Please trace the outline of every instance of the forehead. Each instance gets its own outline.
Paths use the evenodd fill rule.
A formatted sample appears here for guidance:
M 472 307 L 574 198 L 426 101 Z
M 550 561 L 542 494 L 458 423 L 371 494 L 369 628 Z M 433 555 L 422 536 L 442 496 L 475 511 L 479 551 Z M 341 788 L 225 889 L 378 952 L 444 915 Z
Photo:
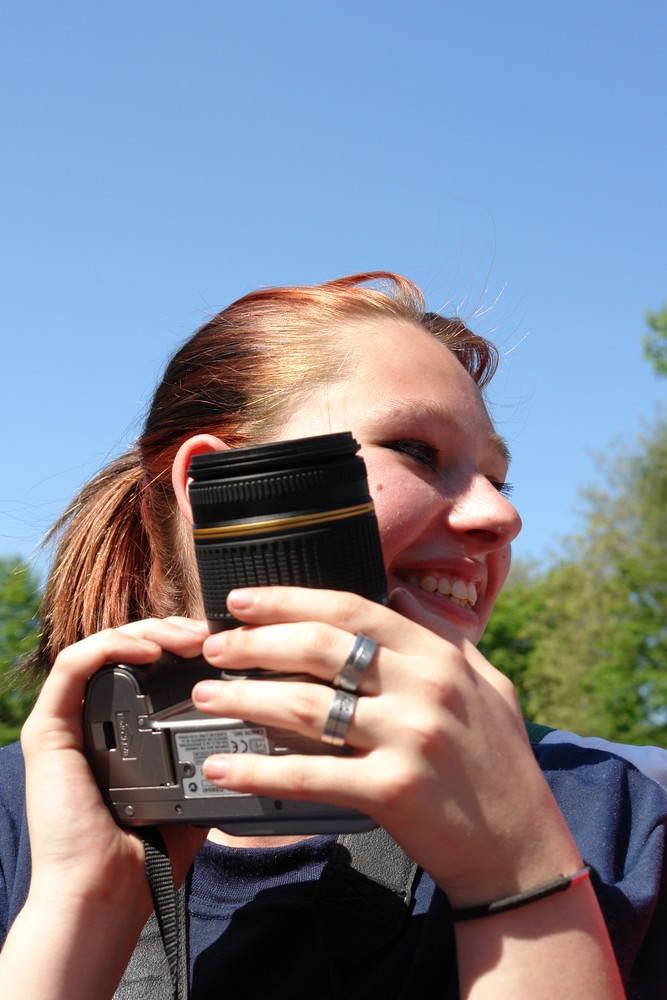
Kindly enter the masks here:
M 323 387 L 312 386 L 296 406 L 302 417 L 307 410 L 319 423 L 326 422 L 331 430 L 364 430 L 380 423 L 401 433 L 412 426 L 415 433 L 429 426 L 445 423 L 464 439 L 482 440 L 507 458 L 506 445 L 495 431 L 479 389 L 458 359 L 428 331 L 409 322 L 396 320 L 384 320 L 373 323 L 351 324 L 336 331 L 338 351 L 337 366 Z
M 458 358 L 445 346 L 424 328 L 408 322 L 391 320 L 349 328 L 341 333 L 347 349 L 336 376 L 351 391 L 363 385 L 368 402 L 374 401 L 379 406 L 400 405 L 401 401 L 415 403 L 420 401 L 434 412 L 439 408 L 446 408 L 451 416 L 461 409 L 477 411 L 490 422 L 481 392 Z
M 341 377 L 352 375 L 351 362 L 375 368 L 378 372 L 387 375 L 393 372 L 434 369 L 438 371 L 443 368 L 448 371 L 454 364 L 467 375 L 464 368 L 450 350 L 431 333 L 419 324 L 404 320 L 390 318 L 374 321 L 352 323 L 338 328 L 336 335 L 343 347 L 345 361 L 340 370 Z

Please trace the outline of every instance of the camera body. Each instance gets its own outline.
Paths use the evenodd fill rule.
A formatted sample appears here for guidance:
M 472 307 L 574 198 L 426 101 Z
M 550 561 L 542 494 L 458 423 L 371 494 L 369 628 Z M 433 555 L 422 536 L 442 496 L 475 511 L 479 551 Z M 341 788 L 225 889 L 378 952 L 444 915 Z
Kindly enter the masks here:
M 286 730 L 256 725 L 240 719 L 216 718 L 196 711 L 189 698 L 193 686 L 200 680 L 224 676 L 201 657 L 186 660 L 167 653 L 148 666 L 111 665 L 100 670 L 89 680 L 84 707 L 84 737 L 87 757 L 108 806 L 120 826 L 135 827 L 177 823 L 219 828 L 238 835 L 363 831 L 375 825 L 359 812 L 311 802 L 277 799 L 222 790 L 208 782 L 202 774 L 202 762 L 213 753 L 314 754 L 347 752 L 344 747 L 339 750 Z
M 387 586 L 377 524 L 358 444 L 349 433 L 328 435 L 195 456 L 189 469 L 194 541 L 206 616 L 212 632 L 238 625 L 226 608 L 226 596 L 234 586 L 294 585 L 353 591 L 381 603 L 387 602 Z M 347 755 L 347 747 L 336 748 L 292 732 L 236 719 L 216 718 L 195 710 L 190 691 L 199 680 L 231 678 L 199 657 L 187 660 L 165 653 L 150 666 L 108 665 L 89 679 L 84 702 L 84 750 L 106 803 L 120 826 L 137 827 L 178 822 L 218 828 L 237 835 L 267 835 L 357 832 L 373 828 L 373 821 L 357 811 L 318 803 L 263 797 L 220 789 L 204 779 L 202 762 L 213 753 Z M 245 675 L 255 684 L 268 674 L 260 668 Z M 272 680 L 293 681 L 296 675 L 270 673 Z M 299 677 L 318 684 L 310 674 Z

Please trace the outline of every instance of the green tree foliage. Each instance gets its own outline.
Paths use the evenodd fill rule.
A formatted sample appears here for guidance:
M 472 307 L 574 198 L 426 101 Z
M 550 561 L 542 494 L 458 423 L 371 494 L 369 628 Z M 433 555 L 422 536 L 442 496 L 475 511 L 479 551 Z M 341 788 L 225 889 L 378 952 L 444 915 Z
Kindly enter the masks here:
M 0 558 L 0 746 L 17 738 L 22 724 L 33 702 L 35 692 L 17 677 L 16 668 L 21 658 L 35 646 L 37 641 L 37 615 L 40 597 L 37 576 L 16 558 Z
M 514 680 L 526 718 L 554 726 L 631 743 L 667 744 L 667 421 L 657 418 L 654 429 L 631 450 L 620 451 L 599 461 L 603 472 L 602 485 L 586 490 L 583 532 L 564 543 L 564 555 L 558 563 L 541 573 L 519 565 L 502 595 L 480 646 L 487 656 Z
M 667 304 L 665 304 L 660 312 L 654 313 L 647 310 L 644 314 L 645 321 L 648 328 L 647 332 L 642 338 L 642 345 L 644 356 L 652 365 L 657 374 L 667 377 Z

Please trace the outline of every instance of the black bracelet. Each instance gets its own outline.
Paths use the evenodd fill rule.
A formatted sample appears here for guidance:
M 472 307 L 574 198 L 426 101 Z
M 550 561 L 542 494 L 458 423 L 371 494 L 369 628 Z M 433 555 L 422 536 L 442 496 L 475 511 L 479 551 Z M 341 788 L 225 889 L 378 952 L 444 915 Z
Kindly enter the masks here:
M 590 867 L 586 866 L 569 876 L 560 876 L 552 881 L 534 889 L 525 891 L 490 903 L 460 909 L 451 911 L 454 922 L 458 922 L 491 916 L 518 908 L 546 897 L 566 890 L 572 886 L 581 882 L 590 876 Z

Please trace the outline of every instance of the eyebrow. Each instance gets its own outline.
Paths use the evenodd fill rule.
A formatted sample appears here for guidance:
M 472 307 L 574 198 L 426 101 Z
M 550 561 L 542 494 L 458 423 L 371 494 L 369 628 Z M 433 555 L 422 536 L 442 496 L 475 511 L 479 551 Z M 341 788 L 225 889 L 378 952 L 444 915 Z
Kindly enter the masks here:
M 440 404 L 424 401 L 420 401 L 416 403 L 410 403 L 403 399 L 387 400 L 377 410 L 382 417 L 408 418 L 412 417 L 427 422 L 441 420 L 444 416 L 456 426 L 460 426 L 460 420 L 456 413 L 446 403 Z M 512 461 L 510 449 L 505 438 L 494 430 L 488 437 L 489 442 L 501 455 L 508 467 Z
M 511 465 L 512 459 L 511 453 L 509 447 L 505 438 L 498 433 L 494 431 L 491 436 L 491 440 L 501 453 L 508 467 Z

